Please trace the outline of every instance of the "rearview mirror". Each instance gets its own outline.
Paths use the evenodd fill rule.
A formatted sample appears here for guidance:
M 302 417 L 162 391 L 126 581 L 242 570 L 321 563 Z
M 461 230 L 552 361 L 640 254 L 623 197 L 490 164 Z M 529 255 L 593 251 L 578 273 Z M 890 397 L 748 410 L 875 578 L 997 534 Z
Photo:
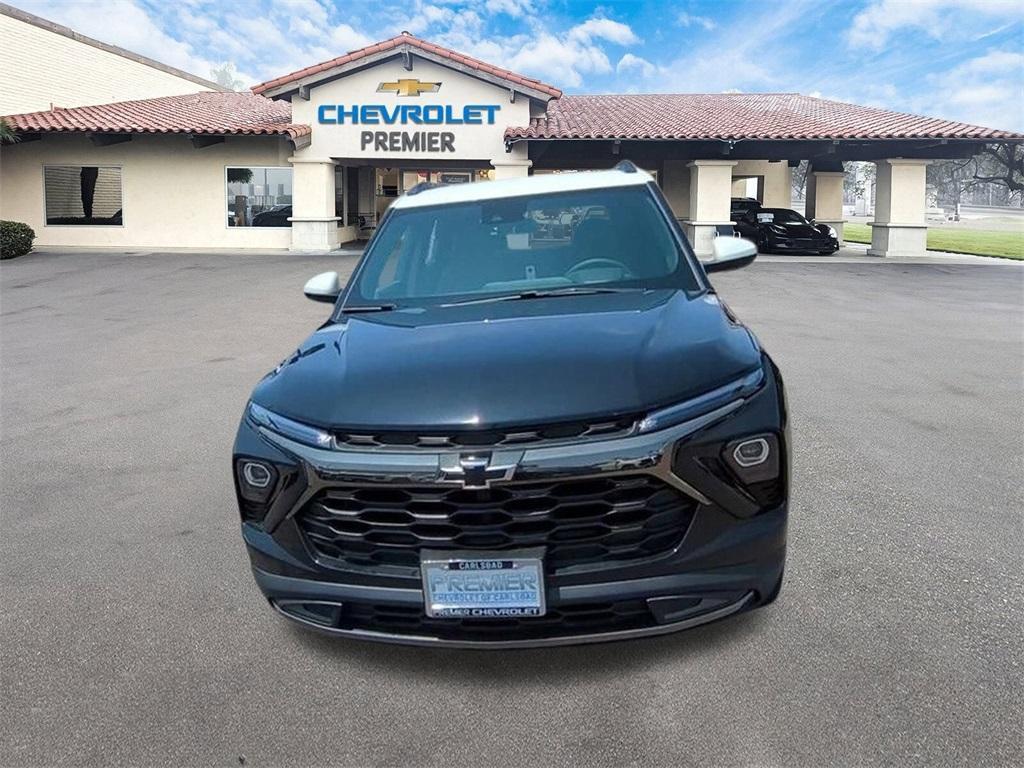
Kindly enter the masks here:
M 341 291 L 341 282 L 340 277 L 336 271 L 329 271 L 317 275 L 308 280 L 304 287 L 304 293 L 306 297 L 314 301 L 334 304 Z
M 742 238 L 720 236 L 713 240 L 714 259 L 703 263 L 704 268 L 707 273 L 737 269 L 747 266 L 753 262 L 757 255 L 757 249 L 754 243 Z

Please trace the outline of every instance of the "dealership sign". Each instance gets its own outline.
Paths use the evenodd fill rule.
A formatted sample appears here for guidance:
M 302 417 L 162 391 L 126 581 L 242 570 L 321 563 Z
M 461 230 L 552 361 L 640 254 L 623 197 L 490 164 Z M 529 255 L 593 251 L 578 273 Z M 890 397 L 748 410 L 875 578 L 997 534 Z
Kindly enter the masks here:
M 348 105 L 342 104 L 320 104 L 317 109 L 317 123 L 328 125 L 443 125 L 455 126 L 495 124 L 500 105 L 468 104 L 460 107 L 436 104 L 402 104 L 390 106 L 383 104 Z M 380 131 L 366 130 L 360 132 L 360 150 L 371 149 L 384 152 L 455 152 L 454 133 L 446 131 Z M 382 82 L 378 87 L 377 92 L 393 92 L 400 97 L 414 97 L 424 93 L 437 92 L 440 88 L 440 82 L 427 83 L 412 79 L 400 79 L 395 82 Z

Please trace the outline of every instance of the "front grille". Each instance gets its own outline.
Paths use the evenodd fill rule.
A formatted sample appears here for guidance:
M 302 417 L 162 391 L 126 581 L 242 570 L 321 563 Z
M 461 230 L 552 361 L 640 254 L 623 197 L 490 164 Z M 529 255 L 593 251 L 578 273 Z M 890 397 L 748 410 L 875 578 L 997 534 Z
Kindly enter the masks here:
M 656 623 L 644 600 L 631 600 L 608 603 L 563 605 L 557 608 L 549 608 L 545 616 L 518 619 L 445 619 L 428 617 L 420 607 L 359 603 L 347 603 L 343 606 L 338 627 L 345 629 L 360 629 L 399 635 L 461 641 L 486 641 L 523 640 L 564 637 L 637 629 L 652 626 Z
M 395 431 L 359 432 L 341 431 L 335 433 L 335 440 L 340 447 L 358 448 L 365 447 L 467 448 L 529 445 L 538 443 L 595 438 L 618 437 L 627 434 L 633 429 L 638 417 L 630 416 L 600 422 L 578 421 L 500 430 L 458 430 L 431 432 Z
M 308 542 L 318 555 L 359 565 L 392 565 L 418 568 L 420 548 L 496 551 L 541 546 L 546 548 L 545 561 L 549 570 L 570 565 L 644 558 L 669 551 L 680 542 L 693 517 L 695 502 L 658 479 L 645 474 L 592 479 L 513 484 L 477 490 L 439 487 L 340 487 L 323 490 L 300 511 L 297 521 Z

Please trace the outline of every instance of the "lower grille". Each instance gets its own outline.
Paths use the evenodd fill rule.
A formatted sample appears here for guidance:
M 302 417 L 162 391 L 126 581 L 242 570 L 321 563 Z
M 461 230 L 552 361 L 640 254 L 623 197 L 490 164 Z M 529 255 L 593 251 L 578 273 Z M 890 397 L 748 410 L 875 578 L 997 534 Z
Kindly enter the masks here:
M 390 487 L 332 488 L 322 491 L 301 510 L 296 521 L 317 555 L 361 565 L 394 565 L 418 568 L 421 548 L 495 551 L 544 546 L 548 571 L 570 565 L 644 558 L 669 551 L 681 541 L 693 517 L 695 502 L 658 479 L 646 474 L 594 479 L 515 484 L 476 490 L 440 487 Z
M 346 604 L 342 610 L 339 624 L 341 628 L 370 630 L 396 635 L 418 636 L 460 641 L 484 641 L 525 640 L 612 632 L 649 627 L 656 623 L 644 600 L 633 600 L 610 603 L 592 604 L 576 604 L 552 608 L 542 617 L 500 620 L 490 619 L 438 619 L 427 617 L 421 608 L 415 607 L 358 603 Z

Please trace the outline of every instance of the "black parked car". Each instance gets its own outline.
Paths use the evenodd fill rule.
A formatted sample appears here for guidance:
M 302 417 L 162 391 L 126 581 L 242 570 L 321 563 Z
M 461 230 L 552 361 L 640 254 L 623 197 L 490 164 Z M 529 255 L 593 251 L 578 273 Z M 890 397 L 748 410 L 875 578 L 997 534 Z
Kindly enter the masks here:
M 751 334 L 718 298 L 705 273 L 749 264 L 757 256 L 752 243 L 732 237 L 715 240 L 716 260 L 701 266 L 651 176 L 624 162 L 615 170 L 413 190 L 392 204 L 345 289 L 334 271 L 307 282 L 306 296 L 334 305 L 326 322 L 259 383 L 246 406 L 234 446 L 233 469 L 244 537 L 257 583 L 277 612 L 303 625 L 337 635 L 410 644 L 510 647 L 621 639 L 684 629 L 771 603 L 780 591 L 785 558 L 789 475 L 789 423 L 779 370 Z M 562 233 L 537 227 L 540 214 L 576 222 Z
M 280 204 L 254 215 L 252 221 L 252 226 L 281 227 L 288 227 L 292 225 L 289 219 L 293 214 L 291 204 Z
M 739 236 L 755 241 L 760 252 L 789 252 L 796 253 L 829 254 L 836 252 L 840 247 L 836 231 L 831 227 L 810 222 L 798 213 L 789 209 L 757 207 L 746 212 L 736 218 L 735 230 Z
M 735 221 L 745 216 L 749 213 L 761 207 L 760 203 L 756 198 L 744 197 L 739 198 L 731 198 L 730 205 L 730 216 L 731 220 Z

